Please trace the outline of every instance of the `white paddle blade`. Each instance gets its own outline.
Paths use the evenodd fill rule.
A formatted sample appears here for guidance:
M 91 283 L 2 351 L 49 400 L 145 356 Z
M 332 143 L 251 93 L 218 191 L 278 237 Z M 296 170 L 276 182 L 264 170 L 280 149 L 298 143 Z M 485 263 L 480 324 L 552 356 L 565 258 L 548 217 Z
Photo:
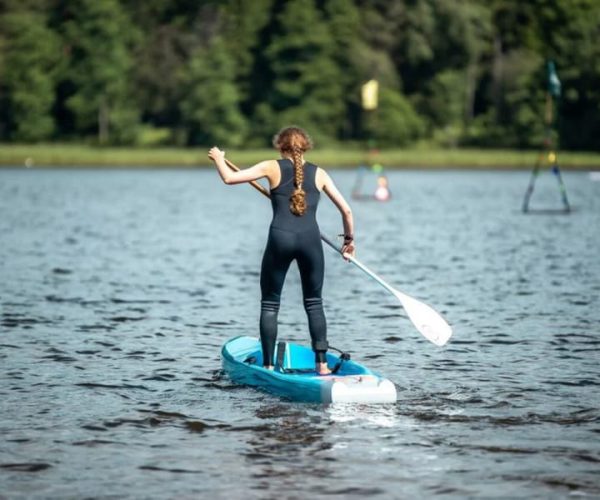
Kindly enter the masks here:
M 427 339 L 438 346 L 442 346 L 446 344 L 452 335 L 452 330 L 449 324 L 443 319 L 441 315 L 428 305 L 400 292 L 395 291 L 395 294 L 402 304 L 409 318 L 420 333 Z

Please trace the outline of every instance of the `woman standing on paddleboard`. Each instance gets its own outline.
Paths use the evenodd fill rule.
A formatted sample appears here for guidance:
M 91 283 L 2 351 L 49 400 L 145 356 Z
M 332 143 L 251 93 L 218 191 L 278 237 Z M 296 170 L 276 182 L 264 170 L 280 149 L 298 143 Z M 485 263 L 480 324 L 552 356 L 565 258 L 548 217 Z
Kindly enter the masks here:
M 254 181 L 261 178 L 268 178 L 273 214 L 267 244 L 263 256 L 260 281 L 261 295 L 260 334 L 263 354 L 263 367 L 272 370 L 277 333 L 277 322 L 281 293 L 287 272 L 292 261 L 296 260 L 300 272 L 305 310 L 307 314 L 312 347 L 315 353 L 316 371 L 321 374 L 330 373 L 326 363 L 327 339 L 327 328 L 322 302 L 322 291 L 324 272 L 323 248 L 316 219 L 316 213 L 321 191 L 325 192 L 343 215 L 344 241 L 341 252 L 354 256 L 353 219 L 351 209 L 326 172 L 322 169 L 304 160 L 304 153 L 312 148 L 312 141 L 303 129 L 296 127 L 283 128 L 274 138 L 273 143 L 280 153 L 282 159 L 263 161 L 247 169 L 235 172 L 226 165 L 223 151 L 214 146 L 209 152 L 209 156 L 215 163 L 221 177 L 226 184 L 235 184 Z

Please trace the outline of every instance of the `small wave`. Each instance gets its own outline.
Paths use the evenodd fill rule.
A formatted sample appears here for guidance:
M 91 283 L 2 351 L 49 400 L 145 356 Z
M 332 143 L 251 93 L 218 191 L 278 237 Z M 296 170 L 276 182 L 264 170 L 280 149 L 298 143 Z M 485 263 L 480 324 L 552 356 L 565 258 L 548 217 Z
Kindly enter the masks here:
M 534 413 L 528 413 L 524 415 L 516 416 L 502 416 L 498 417 L 490 415 L 470 415 L 463 413 L 458 414 L 449 412 L 442 409 L 437 409 L 429 411 L 417 410 L 407 411 L 404 404 L 397 403 L 397 407 L 400 414 L 422 421 L 435 422 L 470 423 L 486 423 L 492 426 L 505 427 L 511 427 L 546 424 L 569 425 L 577 425 L 587 423 L 595 423 L 600 422 L 600 413 L 597 411 L 581 413 L 577 412 L 568 415 L 552 414 L 547 415 Z
M 149 381 L 153 381 L 170 382 L 178 379 L 177 378 L 176 376 L 171 374 L 157 374 L 155 375 L 142 377 L 142 380 Z
M 69 356 L 56 354 L 51 354 L 53 355 L 42 356 L 41 359 L 64 363 L 70 363 L 78 361 L 77 359 Z
M 96 331 L 113 331 L 116 327 L 113 325 L 96 324 L 92 324 L 90 325 L 78 325 L 77 328 L 78 330 L 83 332 Z
M 202 470 L 193 470 L 177 468 L 170 468 L 148 465 L 143 465 L 138 468 L 142 470 L 157 471 L 168 472 L 172 473 L 195 474 L 202 474 L 205 472 Z
M 81 383 L 75 383 L 74 385 L 81 387 L 90 388 L 118 389 L 139 389 L 154 392 L 153 390 L 143 385 L 122 384 L 116 385 L 118 384 L 109 384 L 86 382 Z
M 600 494 L 600 487 L 597 481 L 587 479 L 583 477 L 573 477 L 547 474 L 549 475 L 529 475 L 525 476 L 519 475 L 503 475 L 503 479 L 507 481 L 521 481 L 527 483 L 539 483 L 554 489 L 567 490 L 571 492 L 578 492 L 597 495 Z
M 56 267 L 52 269 L 52 273 L 54 274 L 63 275 L 68 275 L 73 273 L 74 272 L 70 269 Z
M 48 302 L 55 303 L 69 303 L 78 304 L 82 302 L 82 298 L 80 297 L 61 297 L 54 295 L 46 295 L 44 299 Z
M 388 337 L 383 338 L 384 342 L 391 343 L 395 343 L 400 342 L 406 340 L 402 338 L 395 336 L 388 336 Z
M 185 424 L 188 430 L 189 430 L 196 433 L 201 433 L 205 431 L 206 429 L 210 427 L 205 422 L 199 421 L 186 421 Z
M 386 493 L 385 489 L 374 487 L 351 487 L 334 489 L 322 488 L 323 487 L 314 489 L 315 493 L 326 495 L 338 495 L 343 497 L 350 496 L 371 497 L 369 496 L 380 495 Z
M 529 345 L 529 342 L 526 340 L 508 340 L 495 339 L 491 340 L 488 340 L 484 342 L 481 343 L 483 344 L 500 345 Z
M 92 439 L 88 439 L 90 440 L 77 441 L 72 443 L 73 447 L 74 446 L 95 447 L 106 444 L 117 444 L 117 442 L 115 441 L 110 440 Z M 102 429 L 105 430 L 107 429 Z
M 600 386 L 600 381 L 593 380 L 587 379 L 583 379 L 579 380 L 569 380 L 547 381 L 543 382 L 548 385 L 554 385 L 572 387 L 597 386 Z
M 157 300 L 137 299 L 131 299 L 111 298 L 110 301 L 114 304 L 170 304 L 171 302 L 170 300 L 162 299 Z
M 81 428 L 84 429 L 94 431 L 99 431 L 103 432 L 109 430 L 105 427 L 103 427 L 95 425 L 85 424 L 87 425 L 82 425 Z
M 0 325 L 7 328 L 16 328 L 21 327 L 25 329 L 30 329 L 37 325 L 49 325 L 53 324 L 53 321 L 43 318 L 27 317 L 21 314 L 16 313 L 14 314 L 8 313 L 3 313 L 3 319 L 0 321 Z
M 143 316 L 139 317 L 121 316 L 115 316 L 108 318 L 110 322 L 111 321 L 119 323 L 137 321 L 141 321 L 147 319 L 147 318 Z
M 36 472 L 45 470 L 53 466 L 47 463 L 37 463 L 8 463 L 0 464 L 0 468 L 6 469 L 14 471 L 27 472 Z

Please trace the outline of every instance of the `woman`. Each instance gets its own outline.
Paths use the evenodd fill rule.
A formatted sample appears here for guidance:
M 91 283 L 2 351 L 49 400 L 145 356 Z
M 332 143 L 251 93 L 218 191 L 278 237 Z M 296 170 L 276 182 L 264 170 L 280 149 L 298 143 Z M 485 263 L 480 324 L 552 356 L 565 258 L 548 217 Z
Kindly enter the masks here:
M 326 362 L 327 340 L 326 323 L 321 297 L 324 272 L 323 248 L 316 219 L 316 213 L 321 191 L 325 192 L 341 212 L 343 220 L 344 242 L 341 251 L 344 256 L 354 256 L 353 219 L 351 210 L 327 173 L 315 165 L 305 161 L 304 153 L 313 147 L 311 139 L 303 129 L 296 127 L 283 128 L 274 138 L 273 143 L 280 153 L 282 159 L 263 161 L 250 168 L 235 172 L 226 165 L 223 151 L 216 147 L 209 150 L 209 157 L 215 162 L 222 180 L 227 184 L 235 184 L 252 181 L 266 177 L 269 181 L 273 216 L 262 261 L 260 282 L 261 296 L 260 334 L 264 367 L 272 371 L 277 330 L 277 321 L 281 293 L 286 274 L 292 261 L 296 259 L 301 276 L 304 304 L 308 319 L 312 348 L 315 353 L 315 371 L 323 375 L 330 373 Z

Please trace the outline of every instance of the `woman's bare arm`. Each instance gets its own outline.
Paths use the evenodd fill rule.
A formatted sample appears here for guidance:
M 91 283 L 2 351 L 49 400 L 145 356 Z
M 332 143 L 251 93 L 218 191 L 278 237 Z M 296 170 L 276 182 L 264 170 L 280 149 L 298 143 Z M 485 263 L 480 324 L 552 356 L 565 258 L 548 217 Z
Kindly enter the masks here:
M 269 178 L 270 184 L 275 184 L 271 178 L 273 175 L 273 160 L 269 160 L 261 162 L 249 168 L 237 171 L 231 170 L 227 165 L 224 158 L 225 153 L 216 147 L 210 149 L 208 156 L 216 165 L 220 176 L 225 184 L 236 184 L 253 181 L 265 177 Z
M 355 252 L 354 241 L 354 222 L 351 208 L 337 188 L 329 175 L 324 170 L 320 169 L 318 170 L 319 177 L 317 183 L 328 196 L 338 209 L 342 216 L 345 240 L 341 250 L 343 254 L 347 253 L 353 256 Z

